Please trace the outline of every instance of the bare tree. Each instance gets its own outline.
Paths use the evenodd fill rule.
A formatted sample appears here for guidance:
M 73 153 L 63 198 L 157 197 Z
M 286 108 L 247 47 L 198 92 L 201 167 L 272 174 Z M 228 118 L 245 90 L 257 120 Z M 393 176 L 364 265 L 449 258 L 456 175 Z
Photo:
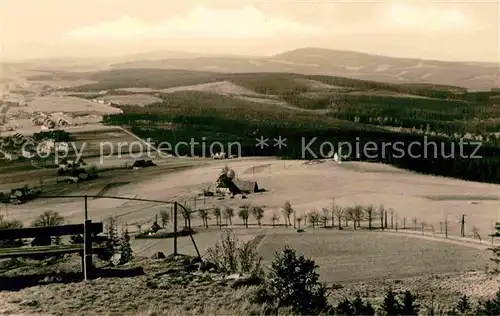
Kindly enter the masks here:
M 417 228 L 417 218 L 413 217 L 412 220 L 412 222 L 413 226 L 415 232 Z
M 282 211 L 285 217 L 285 225 L 286 227 L 291 226 L 290 216 L 293 214 L 293 209 L 290 202 L 288 201 L 286 201 L 282 209 Z
M 39 227 L 54 226 L 58 226 L 63 224 L 64 222 L 64 217 L 59 214 L 58 212 L 52 211 L 46 211 L 43 213 L 32 222 L 32 227 Z
M 252 207 L 250 204 L 245 204 L 241 206 L 240 205 L 240 210 L 238 213 L 238 215 L 243 222 L 243 223 L 247 229 L 248 227 L 248 219 L 249 219 Z
M 310 223 L 311 225 L 312 223 L 313 229 L 314 229 L 316 225 L 319 221 L 320 216 L 316 210 L 313 210 L 312 212 L 307 215 L 308 219 Z
M 347 228 L 348 226 L 348 224 L 351 219 L 354 223 L 353 228 L 356 229 L 356 221 L 355 219 L 354 208 L 350 206 L 349 206 L 344 209 L 344 214 L 345 224 Z
M 278 221 L 279 222 L 280 217 L 278 213 L 275 211 L 274 213 L 273 211 L 272 220 L 271 218 L 273 229 Z
M 198 213 L 204 224 L 207 229 L 208 227 L 208 223 L 209 215 L 207 210 L 205 209 L 198 209 Z
M 358 228 L 362 225 L 360 223 L 363 218 L 363 207 L 360 205 L 356 204 L 352 209 L 352 215 L 355 229 L 356 228 L 356 224 Z
M 373 205 L 369 205 L 364 209 L 366 216 L 366 217 L 368 220 L 369 230 L 372 230 L 372 222 L 375 218 L 375 214 L 376 214 L 375 208 Z
M 345 214 L 345 210 L 343 207 L 339 206 L 336 205 L 334 211 L 337 218 L 338 226 L 339 230 L 343 229 L 342 228 L 342 219 L 344 218 Z
M 379 208 L 379 213 L 381 224 L 380 228 L 383 230 L 384 228 L 384 220 L 383 222 L 384 218 L 385 208 L 383 205 L 380 205 Z
M 212 214 L 215 216 L 217 225 L 218 226 L 220 227 L 221 225 L 221 209 L 219 207 L 215 207 L 212 211 Z
M 322 223 L 324 228 L 327 228 L 327 225 L 329 217 L 330 210 L 327 208 L 323 208 L 322 210 L 323 214 L 321 215 L 320 219 Z
M 302 215 L 301 217 L 300 215 L 298 218 L 297 216 L 297 220 L 296 218 L 298 225 L 298 229 L 302 228 L 300 226 L 300 225 L 303 219 Z
M 264 216 L 264 210 L 262 207 L 258 206 L 254 206 L 253 208 L 252 206 L 251 212 L 255 219 L 256 219 L 259 226 L 260 228 L 261 226 L 261 221 Z
M 332 199 L 331 217 L 331 225 L 333 229 L 335 226 L 335 219 L 336 209 L 337 207 L 335 203 L 335 199 Z
M 232 219 L 234 216 L 234 210 L 232 208 L 228 207 L 227 206 L 224 210 L 225 217 L 229 220 L 229 224 L 232 225 Z

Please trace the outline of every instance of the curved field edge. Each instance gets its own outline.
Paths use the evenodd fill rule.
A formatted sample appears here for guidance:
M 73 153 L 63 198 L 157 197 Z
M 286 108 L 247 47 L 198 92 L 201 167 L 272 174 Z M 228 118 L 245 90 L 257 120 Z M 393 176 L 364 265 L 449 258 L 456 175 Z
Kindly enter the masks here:
M 319 273 L 323 280 L 329 283 L 366 281 L 367 280 L 394 279 L 425 275 L 434 275 L 446 273 L 459 273 L 470 270 L 483 270 L 489 261 L 487 253 L 469 247 L 408 236 L 368 232 L 358 232 L 354 233 L 314 230 L 309 228 L 305 233 L 277 234 L 267 236 L 259 248 L 265 263 L 269 263 L 276 251 L 280 251 L 285 245 L 292 247 L 299 253 L 312 258 L 319 266 Z

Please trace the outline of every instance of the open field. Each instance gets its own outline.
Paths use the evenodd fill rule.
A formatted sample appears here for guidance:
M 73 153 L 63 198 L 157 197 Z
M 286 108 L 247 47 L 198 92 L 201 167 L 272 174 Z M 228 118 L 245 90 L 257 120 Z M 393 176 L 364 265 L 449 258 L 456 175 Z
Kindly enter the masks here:
M 426 301 L 434 294 L 437 301 L 451 304 L 460 294 L 466 294 L 475 299 L 491 296 L 496 291 L 497 281 L 483 274 L 488 261 L 487 243 L 482 245 L 389 232 L 359 230 L 354 232 L 352 227 L 342 230 L 307 227 L 304 233 L 297 233 L 291 228 L 269 227 L 273 210 L 279 213 L 284 201 L 289 200 L 299 216 L 313 210 L 331 206 L 333 197 L 337 204 L 344 206 L 359 204 L 383 204 L 396 210 L 401 228 L 405 217 L 410 228 L 410 218 L 415 217 L 437 227 L 448 213 L 450 235 L 457 235 L 459 231 L 458 219 L 463 212 L 467 214 L 467 234 L 475 226 L 483 236 L 490 232 L 492 222 L 497 221 L 498 186 L 415 174 L 384 165 L 354 162 L 345 162 L 341 165 L 328 161 L 312 164 L 294 160 L 279 160 L 272 158 L 244 158 L 222 161 L 202 159 L 183 159 L 173 158 L 160 166 L 138 170 L 113 171 L 88 186 L 73 187 L 61 193 L 117 196 L 164 200 L 175 200 L 193 208 L 195 198 L 197 207 L 229 206 L 236 209 L 245 202 L 265 208 L 264 227 L 258 228 L 254 219 L 250 219 L 251 228 L 245 229 L 237 217 L 233 218 L 233 228 L 238 238 L 244 241 L 264 235 L 258 249 L 267 265 L 275 253 L 287 245 L 314 259 L 319 266 L 320 277 L 331 289 L 330 299 L 337 301 L 358 291 L 370 300 L 380 302 L 385 288 L 410 289 Z M 92 281 L 92 289 L 84 284 L 54 284 L 24 289 L 20 292 L 2 293 L 0 300 L 9 311 L 68 311 L 83 308 L 86 303 L 79 298 L 81 293 L 91 297 L 97 289 L 111 287 L 109 302 L 85 307 L 84 312 L 100 313 L 111 305 L 115 312 L 141 311 L 167 307 L 150 299 L 159 295 L 173 297 L 169 289 L 153 292 L 144 285 L 146 276 L 118 279 L 104 278 Z M 148 227 L 161 210 L 169 210 L 168 205 L 101 198 L 89 198 L 88 203 L 89 218 L 97 222 L 111 216 L 117 217 L 119 230 L 126 225 L 131 233 L 137 231 L 137 224 Z M 44 211 L 57 209 L 68 223 L 80 223 L 83 217 L 83 199 L 46 200 L 40 199 L 20 206 L 8 206 L 7 212 L 0 211 L 8 219 L 18 219 L 27 224 Z M 247 199 L 220 199 L 197 197 L 203 187 L 212 184 L 225 164 L 234 169 L 239 179 L 255 179 L 266 192 L 247 195 Z M 137 257 L 147 257 L 159 251 L 169 254 L 173 252 L 173 239 L 132 239 L 132 249 Z M 219 240 L 220 232 L 213 218 L 209 220 L 210 228 L 203 228 L 200 220 L 196 215 L 191 221 L 197 232 L 194 238 L 202 255 Z M 189 237 L 179 237 L 178 252 L 195 255 L 195 250 Z M 199 295 L 183 293 L 182 300 L 199 299 Z M 37 305 L 19 299 L 20 295 L 30 295 Z M 127 295 L 137 298 L 134 305 L 125 303 Z M 52 303 L 54 296 L 64 300 L 64 304 Z M 170 310 L 179 305 L 169 302 Z M 179 225 L 183 226 L 183 218 L 179 215 Z M 185 303 L 178 308 L 187 308 Z
M 413 229 L 412 219 L 417 218 L 417 231 L 425 222 L 425 232 L 430 233 L 433 226 L 436 234 L 440 232 L 440 223 L 447 218 L 449 235 L 459 236 L 461 214 L 466 214 L 466 235 L 472 237 L 473 228 L 486 240 L 492 229 L 493 223 L 499 220 L 498 205 L 499 194 L 497 185 L 476 183 L 431 176 L 420 175 L 383 165 L 352 162 L 344 162 L 342 166 L 330 161 L 318 164 L 306 164 L 302 161 L 285 161 L 268 158 L 245 158 L 223 161 L 200 159 L 185 160 L 172 158 L 163 162 L 161 166 L 139 170 L 116 170 L 91 183 L 79 187 L 66 185 L 60 188 L 64 193 L 96 195 L 110 183 L 129 182 L 112 188 L 106 195 L 110 195 L 162 200 L 176 200 L 193 208 L 196 197 L 197 208 L 228 207 L 236 209 L 245 203 L 263 206 L 265 210 L 263 223 L 269 226 L 273 212 L 281 213 L 281 208 L 286 200 L 290 201 L 298 217 L 315 209 L 320 212 L 323 207 L 331 207 L 334 199 L 336 204 L 346 206 L 357 204 L 377 206 L 381 204 L 394 210 L 394 221 L 402 228 Z M 151 223 L 163 207 L 151 203 L 102 199 L 89 200 L 89 217 L 96 221 L 112 216 L 118 216 L 119 225 L 129 224 L 132 231 L 137 229 L 130 223 Z M 266 192 L 248 195 L 248 200 L 232 199 L 220 200 L 208 197 L 204 198 L 197 197 L 203 188 L 212 185 L 224 164 L 234 169 L 240 179 L 255 180 Z M 38 200 L 19 206 L 8 206 L 8 218 L 16 218 L 28 223 L 44 211 L 57 207 L 68 222 L 81 222 L 83 208 L 83 200 Z M 193 218 L 193 226 L 201 226 L 201 219 Z M 242 224 L 238 218 L 233 218 L 233 224 Z M 374 226 L 379 227 L 380 220 L 374 220 Z M 251 218 L 249 222 L 255 226 L 255 221 Z M 213 218 L 210 225 L 216 225 Z M 255 166 L 255 171 L 249 172 Z
M 456 273 L 471 270 L 482 270 L 489 262 L 489 253 L 471 247 L 455 245 L 440 241 L 423 240 L 416 236 L 395 235 L 379 232 L 359 231 L 361 232 L 326 230 L 319 228 L 315 230 L 310 228 L 305 232 L 300 234 L 295 232 L 289 233 L 267 235 L 258 249 L 267 264 L 272 260 L 275 252 L 281 251 L 286 244 L 292 247 L 299 253 L 312 258 L 320 266 L 319 273 L 324 281 L 330 283 L 340 283 L 362 281 L 374 279 L 397 279 L 416 276 L 449 273 Z

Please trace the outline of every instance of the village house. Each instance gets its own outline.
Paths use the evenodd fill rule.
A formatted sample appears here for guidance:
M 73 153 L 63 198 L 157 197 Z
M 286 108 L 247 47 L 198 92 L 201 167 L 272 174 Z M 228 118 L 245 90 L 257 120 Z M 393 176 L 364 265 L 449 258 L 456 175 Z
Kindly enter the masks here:
M 243 193 L 255 193 L 259 191 L 259 187 L 257 182 L 255 181 L 251 181 L 235 179 L 231 181 L 233 182 L 233 184 Z M 224 194 L 229 194 L 232 192 L 231 191 L 227 184 L 221 181 L 217 181 L 215 185 L 215 193 Z

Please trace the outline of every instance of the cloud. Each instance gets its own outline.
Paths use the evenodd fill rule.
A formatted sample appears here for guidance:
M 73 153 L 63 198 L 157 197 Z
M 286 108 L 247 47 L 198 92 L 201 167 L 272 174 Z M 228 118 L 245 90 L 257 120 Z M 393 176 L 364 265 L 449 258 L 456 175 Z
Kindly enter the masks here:
M 149 24 L 137 18 L 124 16 L 117 20 L 84 27 L 65 33 L 65 38 L 110 39 L 157 38 L 268 38 L 278 36 L 301 36 L 316 35 L 322 32 L 321 28 L 315 26 L 298 23 L 283 17 L 276 16 L 270 17 L 250 5 L 239 9 L 212 9 L 200 6 L 195 6 L 184 16 L 176 16 L 157 24 Z
M 464 14 L 457 10 L 419 7 L 401 3 L 393 3 L 388 6 L 385 17 L 383 19 L 385 26 L 394 28 L 419 30 L 424 31 L 434 31 L 455 29 L 464 28 L 469 25 L 469 20 Z

